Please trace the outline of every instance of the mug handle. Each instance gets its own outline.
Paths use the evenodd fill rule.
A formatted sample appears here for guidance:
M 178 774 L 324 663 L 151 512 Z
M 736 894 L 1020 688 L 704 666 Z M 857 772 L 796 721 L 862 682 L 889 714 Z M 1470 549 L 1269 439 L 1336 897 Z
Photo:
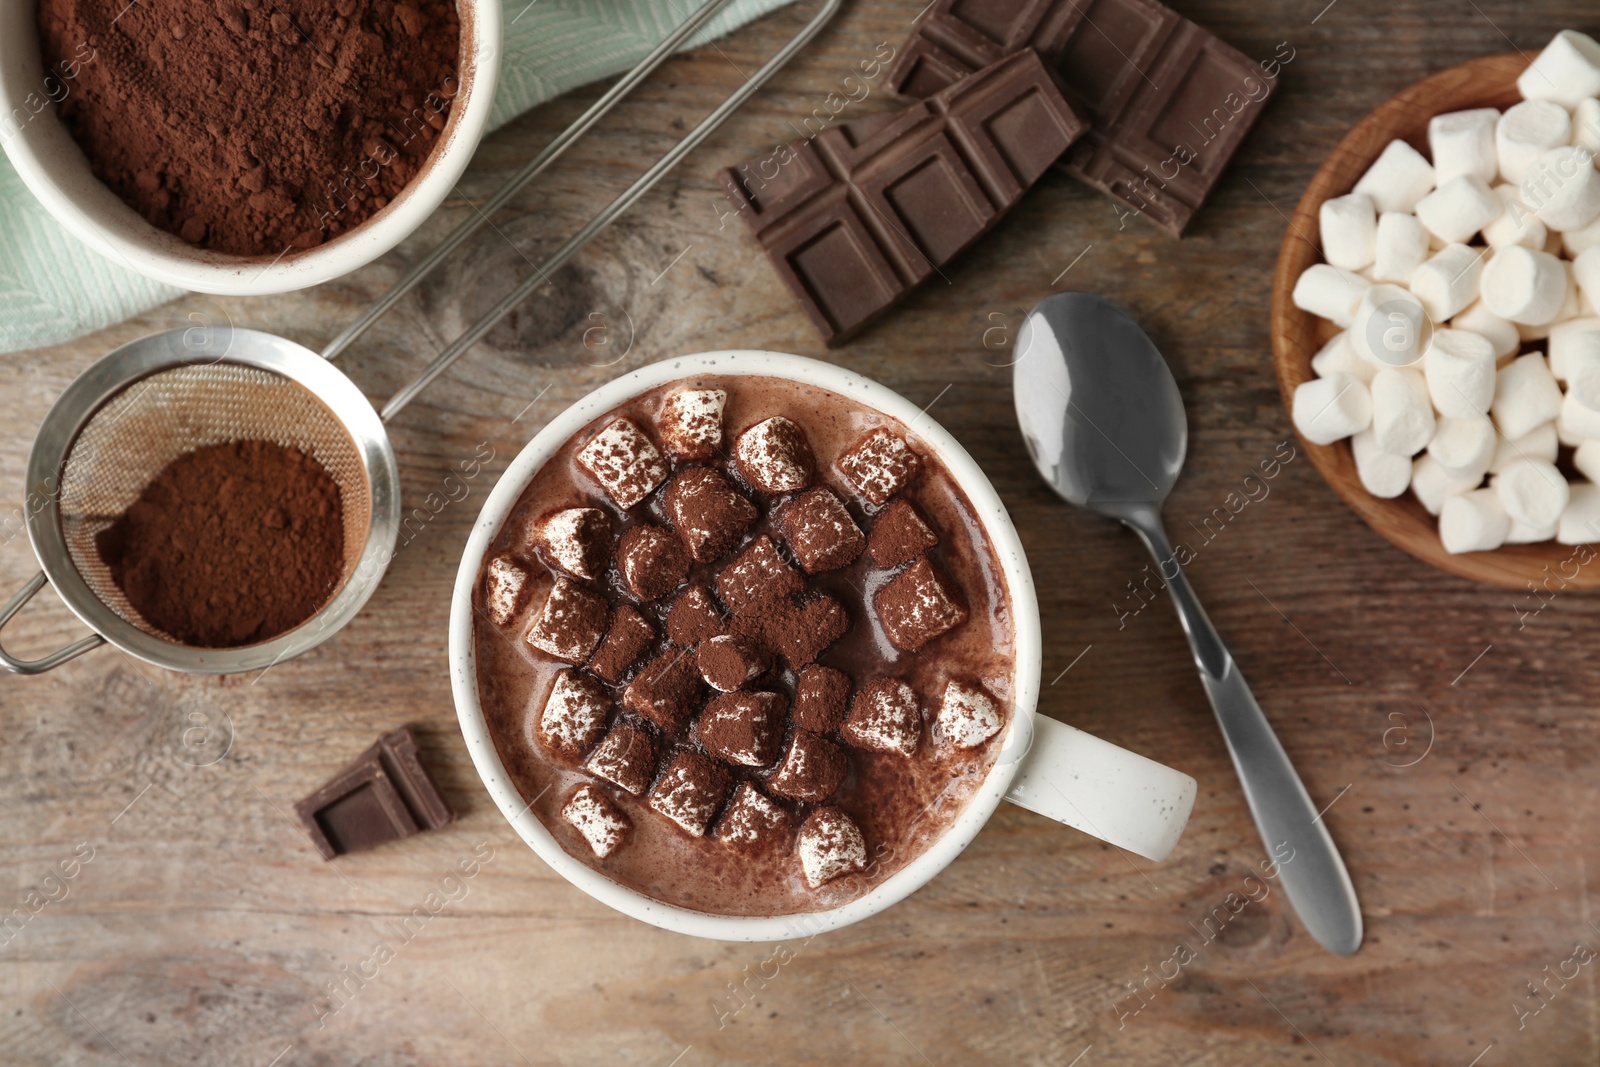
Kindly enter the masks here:
M 1032 742 L 1005 798 L 1016 804 L 1146 858 L 1160 862 L 1169 855 L 1181 837 L 1196 798 L 1197 782 L 1190 776 L 1038 713 L 1034 715 Z
M 37 660 L 22 660 L 13 656 L 0 647 L 0 667 L 14 673 L 27 675 L 43 673 L 106 642 L 97 632 L 69 646 Z M 15 596 L 0 609 L 0 628 L 4 627 L 11 619 L 46 583 L 46 575 L 41 570 Z

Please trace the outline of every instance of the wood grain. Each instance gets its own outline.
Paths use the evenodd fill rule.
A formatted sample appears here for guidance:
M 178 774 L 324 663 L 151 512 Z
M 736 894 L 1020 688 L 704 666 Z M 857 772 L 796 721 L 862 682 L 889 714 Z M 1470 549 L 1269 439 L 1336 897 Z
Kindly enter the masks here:
M 152 1065 L 723 1065 L 1360 1065 L 1575 1064 L 1600 1060 L 1596 965 L 1567 965 L 1576 944 L 1597 945 L 1586 863 L 1600 857 L 1596 636 L 1600 604 L 1571 589 L 1539 601 L 1429 568 L 1369 531 L 1299 452 L 1246 506 L 1224 504 L 1292 433 L 1270 364 L 1270 273 L 1289 213 L 1324 158 L 1364 114 L 1425 74 L 1515 46 L 1532 54 L 1560 27 L 1600 28 L 1579 3 L 1184 2 L 1179 8 L 1258 59 L 1290 44 L 1282 88 L 1186 237 L 1176 242 L 1063 177 L 1048 175 L 996 230 L 849 347 L 826 352 L 737 223 L 718 229 L 716 169 L 771 148 L 882 40 L 899 44 L 922 1 L 858 3 L 677 172 L 404 411 L 394 429 L 407 506 L 417 506 L 482 442 L 496 451 L 466 499 L 443 509 L 404 546 L 363 614 L 324 647 L 262 675 L 219 680 L 164 675 L 103 648 L 39 679 L 0 678 L 0 919 L 86 842 L 95 857 L 0 945 L 0 1065 Z M 1022 810 L 1004 807 L 952 867 L 899 906 L 851 929 L 776 948 L 689 941 L 619 917 L 565 884 L 518 842 L 475 778 L 450 705 L 444 638 L 451 584 L 472 520 L 492 481 L 544 421 L 602 380 L 651 360 L 712 347 L 770 347 L 843 363 L 926 405 L 987 470 L 1018 525 L 1037 578 L 1046 643 L 1041 711 L 1194 774 L 1202 786 L 1188 834 L 1165 864 L 1131 858 Z M 1035 476 L 1014 424 L 1007 360 L 1021 312 L 1046 293 L 1067 287 L 1100 291 L 1133 308 L 1173 364 L 1191 415 L 1190 462 L 1168 505 L 1169 527 L 1197 550 L 1188 572 L 1344 850 L 1368 921 L 1362 952 L 1339 960 L 1315 947 L 1277 892 L 1231 912 L 1264 855 L 1169 605 L 1135 598 L 1147 561 L 1133 538 L 1112 523 L 1066 509 Z M 673 62 L 340 361 L 358 384 L 381 399 L 617 192 L 808 18 L 791 9 Z M 393 254 L 341 282 L 265 300 L 186 298 L 84 340 L 0 360 L 0 591 L 18 586 L 37 569 L 25 539 L 12 536 L 29 442 L 49 402 L 101 352 L 141 334 L 210 316 L 320 345 L 599 95 L 593 87 L 539 108 L 488 139 L 448 207 Z M 410 721 L 460 821 L 402 844 L 324 865 L 288 818 L 291 806 L 376 737 Z M 82 632 L 44 595 L 5 635 L 34 655 Z M 424 903 L 482 842 L 494 855 L 436 915 Z M 318 1024 L 329 982 L 348 984 L 349 1003 Z M 383 941 L 393 953 L 359 986 L 350 977 Z M 1173 978 L 1159 976 L 1181 941 L 1196 950 Z M 730 1015 L 729 985 L 749 982 L 744 1008 Z M 844 114 L 887 108 L 878 91 Z

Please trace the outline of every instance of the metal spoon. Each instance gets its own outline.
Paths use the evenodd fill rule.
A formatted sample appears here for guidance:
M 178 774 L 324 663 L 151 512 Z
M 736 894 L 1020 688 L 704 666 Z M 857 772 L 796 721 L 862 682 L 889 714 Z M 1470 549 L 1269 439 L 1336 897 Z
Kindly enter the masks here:
M 1034 306 L 1017 335 L 1013 385 L 1017 416 L 1034 464 L 1053 489 L 1070 503 L 1118 519 L 1133 529 L 1153 554 L 1175 604 L 1259 832 L 1278 868 L 1287 897 L 1314 938 L 1332 953 L 1349 956 L 1359 948 L 1363 935 L 1362 914 L 1348 872 L 1317 810 L 1234 661 L 1195 596 L 1161 523 L 1160 508 L 1181 471 L 1186 452 L 1187 422 L 1178 386 L 1157 347 L 1126 313 L 1107 300 L 1085 293 L 1060 293 Z

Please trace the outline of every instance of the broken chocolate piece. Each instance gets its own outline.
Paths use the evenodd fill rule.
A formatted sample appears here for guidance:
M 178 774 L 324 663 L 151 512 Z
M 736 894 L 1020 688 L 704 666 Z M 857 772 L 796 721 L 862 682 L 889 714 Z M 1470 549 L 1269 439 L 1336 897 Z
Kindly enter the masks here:
M 597 679 L 574 670 L 558 671 L 539 717 L 536 732 L 541 744 L 569 763 L 578 764 L 604 733 L 612 702 L 604 687 Z
M 696 645 L 697 664 L 702 677 L 709 686 L 724 693 L 741 689 L 762 675 L 771 665 L 771 658 L 762 647 L 745 637 L 737 635 L 716 635 Z
M 696 709 L 699 694 L 700 681 L 693 655 L 684 649 L 667 648 L 640 670 L 624 690 L 622 700 L 624 706 L 634 711 L 671 735 L 681 729 Z
M 619 568 L 628 588 L 643 601 L 653 600 L 671 593 L 682 583 L 688 572 L 690 562 L 688 553 L 679 539 L 660 527 L 647 524 L 633 526 L 623 534 L 617 545 L 617 557 Z
M 687 546 L 694 560 L 703 563 L 714 562 L 736 547 L 759 516 L 757 507 L 742 494 L 718 471 L 703 467 L 692 467 L 682 471 L 672 479 L 664 493 L 664 502 L 674 527 Z
M 558 576 L 540 613 L 530 626 L 524 637 L 528 644 L 560 660 L 579 665 L 587 662 L 609 626 L 610 608 L 604 597 L 583 588 L 568 578 Z
M 841 500 L 827 486 L 818 486 L 800 495 L 781 510 L 777 522 L 796 557 L 807 573 L 816 574 L 848 566 L 858 558 L 866 545 L 866 539 Z
M 485 596 L 488 612 L 492 621 L 501 626 L 507 625 L 521 612 L 531 591 L 527 571 L 510 558 L 503 556 L 490 561 L 485 575 Z
M 820 734 L 836 730 L 844 720 L 852 685 L 850 677 L 843 672 L 827 666 L 811 665 L 798 672 L 793 713 L 794 722 L 803 728 Z
M 586 784 L 576 789 L 561 810 L 561 814 L 583 837 L 597 857 L 605 858 L 624 842 L 631 828 L 631 823 L 611 799 L 595 786 Z
M 937 719 L 940 735 L 957 748 L 971 748 L 981 745 L 1001 729 L 1001 717 L 991 697 L 980 686 L 951 681 L 946 686 Z
M 536 552 L 551 566 L 581 579 L 597 580 L 604 574 L 611 553 L 611 523 L 605 512 L 597 508 L 566 508 L 543 517 L 534 523 L 531 539 Z
M 805 729 L 796 729 L 793 734 L 782 761 L 767 783 L 768 789 L 775 794 L 799 801 L 817 803 L 824 801 L 836 791 L 848 773 L 848 761 L 842 749 L 831 741 Z
M 885 429 L 877 429 L 837 459 L 837 466 L 853 486 L 872 504 L 880 506 L 917 476 L 921 459 L 903 438 Z
M 761 691 L 741 691 L 720 694 L 707 703 L 695 725 L 695 735 L 710 753 L 727 762 L 747 767 L 763 767 L 771 764 L 777 757 L 784 729 L 787 701 L 780 693 Z
M 789 832 L 790 818 L 787 810 L 766 796 L 753 784 L 746 782 L 738 785 L 717 827 L 716 836 L 726 844 L 743 849 L 757 850 L 771 848 L 785 843 Z
M 647 435 L 629 418 L 617 418 L 607 425 L 577 453 L 576 460 L 601 486 L 621 509 L 627 510 L 638 504 L 666 479 L 668 472 L 667 464 Z
M 666 624 L 669 640 L 684 648 L 694 648 L 701 642 L 726 632 L 722 612 L 705 585 L 696 584 L 686 589 L 674 600 L 667 613 Z
M 691 835 L 703 836 L 727 793 L 731 782 L 727 769 L 706 756 L 686 750 L 678 750 L 673 756 L 671 762 L 652 792 L 649 801 L 650 807 L 671 820 Z
M 447 824 L 455 818 L 421 761 L 409 726 L 386 733 L 329 782 L 296 805 L 296 812 L 308 836 L 325 859 L 361 850 Z
M 732 202 L 825 342 L 831 347 L 843 343 L 990 229 L 1085 129 L 1037 56 L 1024 52 L 1004 59 L 905 110 L 832 127 L 812 138 L 781 145 L 764 157 L 717 175 Z
M 595 675 L 613 684 L 617 684 L 657 637 L 655 629 L 644 615 L 630 604 L 622 603 L 614 610 L 609 629 L 589 664 L 589 668 Z
M 806 819 L 799 833 L 797 848 L 804 876 L 808 885 L 815 889 L 836 877 L 866 868 L 866 850 L 864 838 L 855 823 L 840 808 L 818 808 Z
M 893 499 L 879 514 L 873 524 L 868 541 L 868 547 L 874 564 L 881 568 L 893 568 L 913 559 L 938 543 L 939 537 L 921 517 L 914 506 L 904 499 Z
M 805 587 L 804 577 L 786 561 L 768 535 L 760 534 L 730 563 L 718 574 L 717 585 L 722 602 L 736 614 L 748 611 L 764 601 L 793 596 Z
M 684 388 L 675 391 L 666 397 L 656 418 L 658 431 L 667 450 L 679 458 L 689 460 L 709 460 L 720 451 L 722 443 L 722 416 L 727 397 L 726 390 Z
M 815 459 L 804 431 L 794 422 L 782 416 L 772 416 L 748 428 L 739 435 L 735 443 L 735 456 L 740 472 L 751 485 L 768 494 L 791 492 L 806 488 L 815 469 Z
M 609 781 L 631 794 L 640 795 L 649 785 L 654 775 L 656 756 L 655 740 L 646 729 L 626 721 L 617 721 L 586 762 L 585 767 L 590 773 Z
M 874 598 L 874 607 L 887 636 L 898 649 L 914 651 L 963 622 L 967 615 L 966 610 L 925 555 L 881 587 Z
M 852 700 L 846 721 L 840 731 L 840 736 L 856 747 L 886 752 L 895 752 L 909 758 L 916 750 L 921 735 L 922 719 L 915 692 L 900 679 L 876 678 L 864 684 Z

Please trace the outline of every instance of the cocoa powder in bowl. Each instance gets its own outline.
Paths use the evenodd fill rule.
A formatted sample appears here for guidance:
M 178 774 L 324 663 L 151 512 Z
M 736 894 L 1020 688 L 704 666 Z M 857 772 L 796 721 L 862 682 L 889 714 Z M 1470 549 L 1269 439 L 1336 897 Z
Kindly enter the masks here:
M 117 520 L 96 537 L 96 546 L 114 581 L 146 622 L 183 644 L 198 647 L 233 647 L 265 641 L 293 628 L 312 616 L 336 591 L 343 577 L 344 541 L 341 495 L 337 483 L 316 459 L 295 448 L 257 439 L 208 446 L 183 454 L 166 466 Z
M 211 5 L 179 0 L 40 0 L 38 19 L 44 64 L 69 87 L 58 113 L 99 179 L 150 223 L 204 249 L 246 256 L 273 256 L 318 245 L 360 225 L 394 199 L 423 168 L 447 122 L 457 83 L 461 31 L 454 0 L 225 0 Z

